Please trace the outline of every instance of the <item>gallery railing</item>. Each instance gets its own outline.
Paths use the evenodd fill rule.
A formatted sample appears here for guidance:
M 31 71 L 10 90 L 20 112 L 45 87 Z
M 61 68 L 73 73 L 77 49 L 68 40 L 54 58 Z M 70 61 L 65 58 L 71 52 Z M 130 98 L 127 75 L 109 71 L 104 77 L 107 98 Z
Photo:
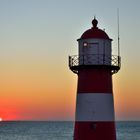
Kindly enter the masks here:
M 75 55 L 69 56 L 69 66 L 71 70 L 75 70 L 79 68 L 81 66 L 109 66 L 109 67 L 113 69 L 111 70 L 115 70 L 114 73 L 115 73 L 120 69 L 121 65 L 121 60 L 120 56 L 114 55 L 111 56 L 102 54 L 88 54 L 84 55 Z

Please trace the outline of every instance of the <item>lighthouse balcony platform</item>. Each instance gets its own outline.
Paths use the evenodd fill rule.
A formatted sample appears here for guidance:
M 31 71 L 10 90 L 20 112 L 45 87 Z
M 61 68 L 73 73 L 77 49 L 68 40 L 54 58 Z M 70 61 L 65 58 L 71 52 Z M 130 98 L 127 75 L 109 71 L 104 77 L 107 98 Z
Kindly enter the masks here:
M 109 68 L 111 70 L 112 74 L 117 73 L 119 70 L 121 66 L 121 57 L 116 55 L 112 55 L 110 56 L 102 54 L 87 54 L 85 55 L 75 55 L 69 56 L 69 66 L 71 70 L 75 73 L 79 73 L 77 72 L 81 69 L 88 68 Z

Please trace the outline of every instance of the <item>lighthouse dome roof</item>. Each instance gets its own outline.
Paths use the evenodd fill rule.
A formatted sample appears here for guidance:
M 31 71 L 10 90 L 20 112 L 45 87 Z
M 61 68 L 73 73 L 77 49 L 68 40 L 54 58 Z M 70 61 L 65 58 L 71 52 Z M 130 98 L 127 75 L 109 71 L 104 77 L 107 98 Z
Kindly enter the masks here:
M 110 40 L 109 36 L 107 35 L 105 31 L 102 30 L 97 27 L 98 21 L 94 18 L 92 22 L 93 27 L 90 29 L 89 29 L 83 33 L 80 39 L 87 39 L 94 38 L 105 39 L 109 39 Z

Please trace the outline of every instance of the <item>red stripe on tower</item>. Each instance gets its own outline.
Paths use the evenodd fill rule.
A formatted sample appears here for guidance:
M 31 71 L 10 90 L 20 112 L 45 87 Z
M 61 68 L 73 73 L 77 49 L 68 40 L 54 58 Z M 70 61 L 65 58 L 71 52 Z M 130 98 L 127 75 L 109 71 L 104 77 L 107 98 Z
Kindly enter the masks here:
M 112 74 L 117 73 L 120 68 L 120 56 L 116 56 L 112 55 L 111 40 L 105 32 L 97 27 L 98 21 L 94 18 L 93 22 L 92 20 L 93 27 L 85 32 L 83 34 L 79 40 L 78 38 L 79 48 L 79 56 L 74 55 L 69 57 L 69 67 L 73 72 L 78 74 L 77 100 L 76 105 L 76 116 L 74 132 L 74 140 L 101 140 L 105 139 L 110 140 L 116 140 L 116 132 L 115 128 L 114 109 L 113 94 L 112 85 Z

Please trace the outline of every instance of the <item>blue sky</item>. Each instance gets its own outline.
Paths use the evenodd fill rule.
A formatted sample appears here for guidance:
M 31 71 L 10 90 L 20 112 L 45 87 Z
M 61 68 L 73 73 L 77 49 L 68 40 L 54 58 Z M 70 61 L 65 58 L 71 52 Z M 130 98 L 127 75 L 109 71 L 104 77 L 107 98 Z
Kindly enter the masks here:
M 88 1 L 80 0 L 72 1 L 64 0 L 27 0 L 15 0 L 9 1 L 11 0 L 7 0 L 3 1 L 0 1 L 0 12 L 1 24 L 0 22 L 1 28 L 1 39 L 8 38 L 11 40 L 20 40 L 24 41 L 23 44 L 27 41 L 31 44 L 32 48 L 37 42 L 42 43 L 42 48 L 44 43 L 46 43 L 50 46 L 50 44 L 55 43 L 51 46 L 56 46 L 56 41 L 53 42 L 54 39 L 57 40 L 57 44 L 61 45 L 63 50 L 67 48 L 65 45 L 69 46 L 70 45 L 77 45 L 75 40 L 80 37 L 81 34 L 87 29 L 91 27 L 91 21 L 95 14 L 99 22 L 99 28 L 105 28 L 109 35 L 113 38 L 115 43 L 117 35 L 117 8 L 121 9 L 120 10 L 120 29 L 121 43 L 125 42 L 130 50 L 131 53 L 131 50 L 128 45 L 129 40 L 134 40 L 134 43 L 138 43 L 139 28 L 134 28 L 139 26 L 140 20 L 139 8 L 140 4 L 139 0 L 115 0 L 117 1 L 109 0 L 104 1 L 102 0 L 86 0 Z M 134 38 L 132 34 L 136 34 Z M 130 31 L 131 34 L 127 33 Z M 27 44 L 24 45 L 27 46 Z

